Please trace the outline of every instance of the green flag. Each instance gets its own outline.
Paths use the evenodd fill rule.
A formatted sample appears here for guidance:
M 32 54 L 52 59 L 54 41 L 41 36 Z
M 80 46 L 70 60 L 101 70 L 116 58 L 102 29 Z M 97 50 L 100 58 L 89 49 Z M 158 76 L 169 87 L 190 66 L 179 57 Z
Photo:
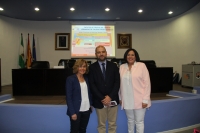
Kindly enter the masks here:
M 21 33 L 21 40 L 20 49 L 19 58 L 19 62 L 18 63 L 21 68 L 25 68 L 24 55 L 24 49 L 23 40 L 23 36 Z

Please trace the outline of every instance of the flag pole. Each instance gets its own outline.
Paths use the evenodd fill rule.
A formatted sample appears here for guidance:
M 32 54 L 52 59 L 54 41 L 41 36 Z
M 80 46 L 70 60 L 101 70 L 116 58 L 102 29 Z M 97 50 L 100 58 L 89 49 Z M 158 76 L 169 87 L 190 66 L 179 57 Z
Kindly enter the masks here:
M 33 37 L 32 48 L 32 61 L 36 61 L 37 60 L 36 57 L 36 51 L 35 42 L 34 35 L 33 33 Z

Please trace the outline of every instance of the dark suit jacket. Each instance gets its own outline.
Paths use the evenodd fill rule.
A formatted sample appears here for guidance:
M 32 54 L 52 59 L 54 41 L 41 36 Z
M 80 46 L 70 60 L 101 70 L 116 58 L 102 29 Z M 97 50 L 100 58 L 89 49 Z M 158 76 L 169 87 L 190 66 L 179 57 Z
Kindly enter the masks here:
M 93 105 L 95 108 L 99 108 L 99 109 L 103 108 L 103 105 L 101 101 L 102 100 L 104 99 L 107 94 L 111 99 L 112 101 L 114 100 L 118 103 L 119 103 L 118 90 L 119 92 L 120 82 L 119 70 L 117 66 L 117 65 L 109 61 L 107 61 L 106 66 L 106 79 L 104 80 L 101 68 L 98 62 L 98 61 L 90 65 L 89 72 L 89 79 L 90 87 L 93 98 Z
M 68 108 L 67 111 L 67 115 L 72 116 L 74 114 L 78 114 L 79 112 L 82 98 L 81 97 L 81 89 L 79 81 L 75 73 L 74 75 L 72 75 L 68 77 L 67 76 L 66 85 L 66 100 Z M 90 105 L 92 104 L 92 100 L 90 91 L 89 86 L 88 79 L 86 75 L 84 75 L 84 78 L 86 82 L 88 89 L 88 93 L 90 104 Z

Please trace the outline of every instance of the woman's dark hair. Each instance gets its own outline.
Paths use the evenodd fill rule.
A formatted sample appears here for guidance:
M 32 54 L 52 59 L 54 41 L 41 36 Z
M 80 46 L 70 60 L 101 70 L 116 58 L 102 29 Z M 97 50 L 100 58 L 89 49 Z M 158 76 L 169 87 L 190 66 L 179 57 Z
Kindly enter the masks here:
M 135 49 L 129 48 L 129 50 L 128 48 L 124 54 L 124 60 L 127 64 L 127 56 L 130 51 L 133 51 L 135 53 L 136 61 L 139 62 L 140 60 L 139 54 L 138 53 Z

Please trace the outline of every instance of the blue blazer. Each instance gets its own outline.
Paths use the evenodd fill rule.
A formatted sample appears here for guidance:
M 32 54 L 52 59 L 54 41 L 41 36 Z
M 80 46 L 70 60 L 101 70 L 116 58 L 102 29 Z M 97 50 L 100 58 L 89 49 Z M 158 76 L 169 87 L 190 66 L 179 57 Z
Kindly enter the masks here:
M 67 76 L 66 85 L 66 100 L 68 108 L 67 111 L 67 115 L 72 116 L 74 114 L 78 114 L 80 109 L 82 99 L 81 96 L 81 89 L 79 81 L 77 76 L 75 75 L 77 74 L 74 74 L 72 75 L 68 77 Z M 88 79 L 86 75 L 84 75 L 84 78 L 88 88 L 88 93 L 90 104 L 90 105 L 92 104 L 91 101 L 92 101 L 91 99 L 91 95 L 89 87 Z

